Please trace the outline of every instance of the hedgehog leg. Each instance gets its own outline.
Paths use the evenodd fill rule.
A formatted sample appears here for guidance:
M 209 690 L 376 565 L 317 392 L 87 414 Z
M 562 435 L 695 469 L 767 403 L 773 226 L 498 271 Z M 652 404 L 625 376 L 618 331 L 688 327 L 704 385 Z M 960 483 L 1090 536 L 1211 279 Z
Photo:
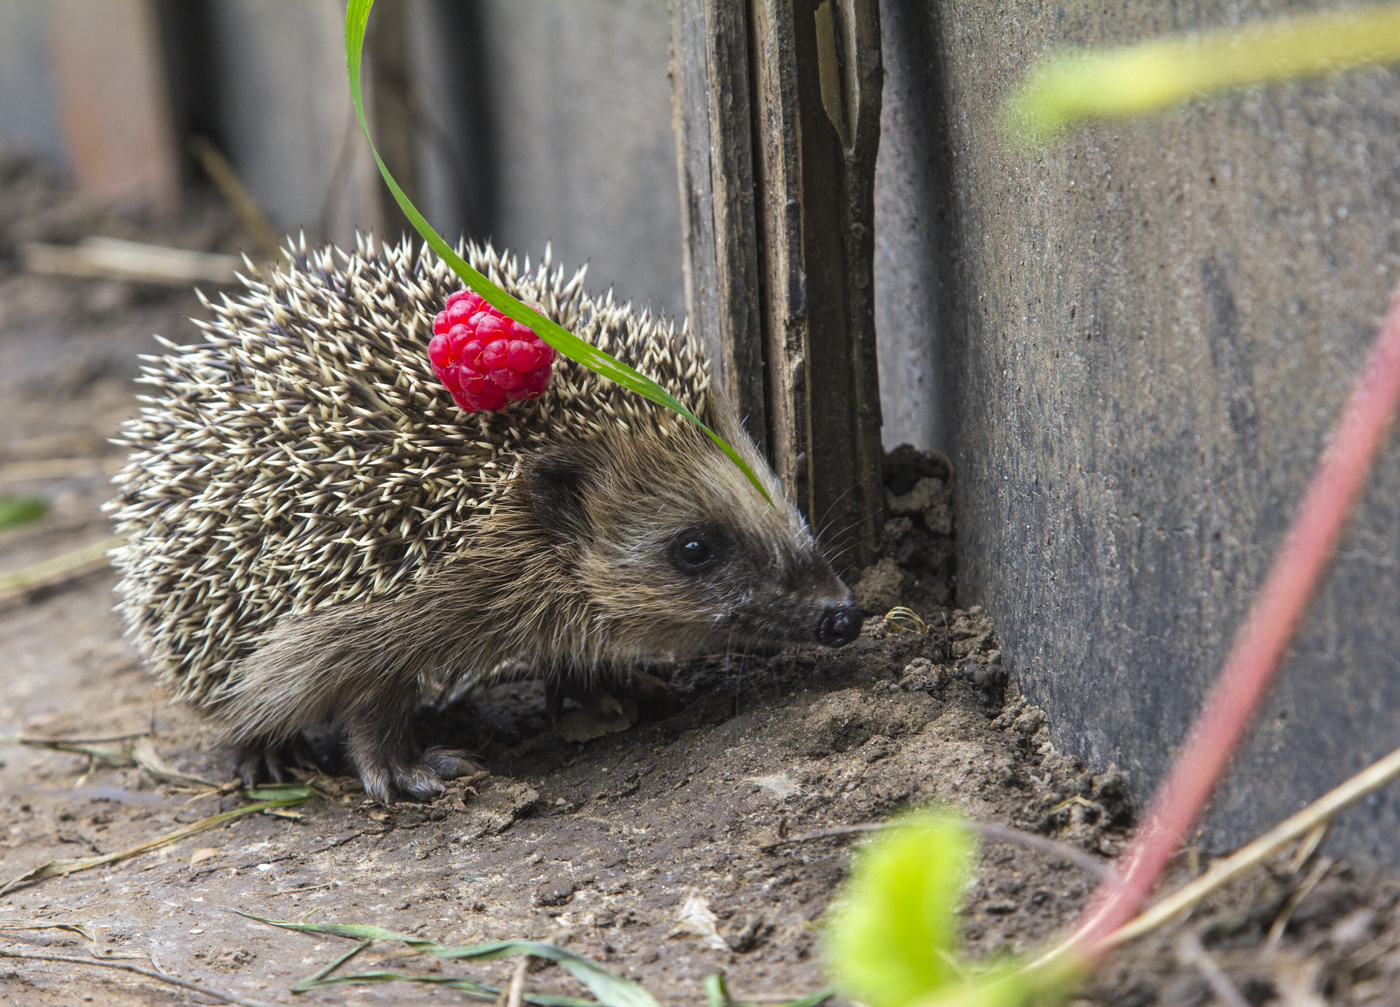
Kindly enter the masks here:
M 666 680 L 643 670 L 632 668 L 624 669 L 603 668 L 591 673 L 567 673 L 547 680 L 545 687 L 546 710 L 552 724 L 557 730 L 565 699 L 573 699 L 591 718 L 606 720 L 628 717 L 632 720 L 661 720 L 678 712 L 683 704 Z M 630 704 L 635 704 L 630 715 L 627 711 Z
M 362 704 L 345 718 L 346 741 L 349 755 L 359 771 L 366 793 L 376 802 L 387 805 L 401 794 L 416 800 L 431 800 L 445 791 L 440 775 L 417 758 L 411 736 L 411 709 L 387 700 L 380 704 Z
M 684 705 L 667 680 L 640 669 L 631 671 L 623 682 L 619 683 L 622 692 L 636 700 L 641 718 L 645 721 L 664 719 L 678 713 Z

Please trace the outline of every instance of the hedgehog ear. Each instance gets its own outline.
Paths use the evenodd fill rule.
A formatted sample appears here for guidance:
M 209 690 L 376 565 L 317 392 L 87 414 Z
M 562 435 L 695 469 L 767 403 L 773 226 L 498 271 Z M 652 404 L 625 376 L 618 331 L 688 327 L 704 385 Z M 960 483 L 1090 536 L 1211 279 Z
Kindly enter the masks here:
M 558 447 L 540 452 L 530 463 L 526 471 L 523 486 L 525 499 L 533 515 L 543 529 L 552 536 L 567 541 L 582 541 L 591 531 L 585 507 L 585 491 L 590 480 L 591 464 L 585 453 L 577 448 Z

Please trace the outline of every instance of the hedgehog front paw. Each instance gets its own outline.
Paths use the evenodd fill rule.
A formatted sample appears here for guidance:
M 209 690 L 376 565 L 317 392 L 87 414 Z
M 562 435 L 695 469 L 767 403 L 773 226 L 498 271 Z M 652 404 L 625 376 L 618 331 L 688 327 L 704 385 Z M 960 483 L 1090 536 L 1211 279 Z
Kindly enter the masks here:
M 429 801 L 444 793 L 445 787 L 441 778 L 429 767 L 421 763 L 387 762 L 361 767 L 361 778 L 366 794 L 378 804 L 390 805 L 401 796 L 420 801 Z
M 480 769 L 465 753 L 436 746 L 419 755 L 408 728 L 408 712 L 382 707 L 377 709 L 367 708 L 346 719 L 344 727 L 348 755 L 360 774 L 366 794 L 376 802 L 387 805 L 398 799 L 429 801 L 445 792 L 444 780 Z

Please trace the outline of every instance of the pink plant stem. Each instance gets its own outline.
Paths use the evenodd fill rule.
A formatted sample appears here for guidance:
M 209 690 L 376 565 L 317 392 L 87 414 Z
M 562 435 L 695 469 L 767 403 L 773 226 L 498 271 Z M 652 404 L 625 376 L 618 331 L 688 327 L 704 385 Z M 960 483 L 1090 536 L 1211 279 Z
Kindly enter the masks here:
M 1158 791 L 1141 830 L 1122 860 L 1127 865 L 1118 884 L 1102 884 L 1082 916 L 1075 940 L 1091 961 L 1103 954 L 1102 939 L 1128 920 L 1139 908 L 1210 797 L 1299 624 L 1330 557 L 1353 504 L 1365 482 L 1400 401 L 1400 288 L 1398 284 L 1380 331 L 1276 557 L 1238 635 L 1213 688 L 1163 786 Z

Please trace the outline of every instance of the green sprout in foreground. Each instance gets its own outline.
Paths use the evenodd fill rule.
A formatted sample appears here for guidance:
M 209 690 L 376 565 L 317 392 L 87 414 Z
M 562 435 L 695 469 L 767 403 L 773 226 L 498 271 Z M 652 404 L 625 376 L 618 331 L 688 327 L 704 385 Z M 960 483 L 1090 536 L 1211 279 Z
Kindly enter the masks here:
M 773 504 L 772 497 L 757 476 L 737 452 L 665 389 L 639 372 L 574 335 L 533 308 L 514 298 L 469 265 L 432 227 L 409 199 L 387 168 L 371 138 L 363 106 L 361 82 L 362 53 L 366 28 L 374 0 L 349 0 L 345 23 L 345 41 L 348 79 L 356 115 L 382 177 L 405 216 L 425 241 L 468 287 L 508 318 L 526 325 L 557 352 L 655 403 L 673 411 L 696 425 L 730 457 L 769 504 Z
M 1040 968 L 1005 959 L 974 963 L 961 959 L 960 917 L 956 913 L 975 863 L 976 843 L 970 830 L 953 815 L 923 811 L 882 832 L 856 856 L 848 879 L 828 915 L 825 961 L 837 984 L 850 999 L 874 1007 L 1016 1007 L 1033 1002 L 1046 1004 L 1060 1001 L 1071 993 L 1081 973 L 1075 962 L 1063 958 Z
M 1038 65 L 1007 102 L 1002 113 L 1004 131 L 1014 140 L 1027 144 L 1043 143 L 1084 119 L 1129 117 L 1171 105 L 1198 94 L 1268 82 L 1309 77 L 1362 66 L 1400 61 L 1400 7 L 1387 6 L 1303 16 L 1192 36 L 1169 37 L 1102 51 L 1068 50 Z

